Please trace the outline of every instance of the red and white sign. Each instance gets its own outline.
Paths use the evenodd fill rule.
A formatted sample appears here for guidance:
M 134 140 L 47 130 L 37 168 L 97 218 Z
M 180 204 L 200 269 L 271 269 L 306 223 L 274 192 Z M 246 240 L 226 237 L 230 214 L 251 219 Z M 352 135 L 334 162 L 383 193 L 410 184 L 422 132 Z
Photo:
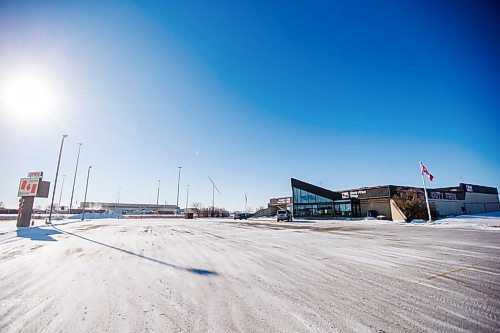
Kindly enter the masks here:
M 43 176 L 43 172 L 41 171 L 37 171 L 39 172 L 29 172 L 28 175 L 29 178 L 42 178 Z
M 18 192 L 18 196 L 22 197 L 25 196 L 36 196 L 39 184 L 40 178 L 21 178 L 20 184 Z

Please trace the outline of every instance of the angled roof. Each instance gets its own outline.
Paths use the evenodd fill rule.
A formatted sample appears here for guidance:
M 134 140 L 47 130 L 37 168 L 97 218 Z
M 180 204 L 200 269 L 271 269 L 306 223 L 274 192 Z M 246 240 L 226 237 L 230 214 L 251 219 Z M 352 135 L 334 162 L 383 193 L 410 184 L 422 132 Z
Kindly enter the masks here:
M 334 192 L 321 187 L 304 182 L 293 178 L 291 178 L 291 183 L 292 187 L 301 189 L 306 191 L 323 197 L 329 199 L 333 200 L 337 200 L 342 199 L 342 196 L 340 192 Z

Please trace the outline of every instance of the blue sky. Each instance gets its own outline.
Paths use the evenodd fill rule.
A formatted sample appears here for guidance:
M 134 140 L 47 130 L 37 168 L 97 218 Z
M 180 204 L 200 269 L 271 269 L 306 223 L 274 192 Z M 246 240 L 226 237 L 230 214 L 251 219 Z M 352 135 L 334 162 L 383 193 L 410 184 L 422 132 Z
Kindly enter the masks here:
M 500 77 L 499 8 L 488 2 L 446 1 L 402 1 L 233 2 L 62 1 L 5 1 L 0 3 L 0 89 L 25 72 L 43 79 L 56 98 L 49 112 L 20 115 L 2 104 L 0 111 L 0 201 L 15 208 L 18 182 L 28 171 L 43 170 L 47 181 L 54 178 L 61 134 L 67 134 L 60 172 L 66 176 L 61 203 L 68 205 L 78 142 L 84 142 L 74 197 L 79 203 L 83 198 L 87 165 L 93 165 L 88 201 L 114 201 L 121 187 L 121 202 L 156 202 L 157 179 L 162 179 L 160 202 L 176 203 L 178 166 L 182 166 L 180 206 L 185 206 L 186 185 L 190 183 L 190 201 L 211 205 L 210 174 L 223 193 L 216 196 L 216 205 L 232 210 L 243 209 L 245 192 L 251 207 L 266 205 L 270 197 L 291 195 L 289 178 L 293 177 L 335 190 L 383 184 L 421 185 L 417 161 L 421 160 L 435 176 L 434 187 L 449 186 L 464 182 L 500 187 L 500 158 L 498 153 L 500 114 Z M 49 199 L 37 199 L 36 205 L 48 205 Z

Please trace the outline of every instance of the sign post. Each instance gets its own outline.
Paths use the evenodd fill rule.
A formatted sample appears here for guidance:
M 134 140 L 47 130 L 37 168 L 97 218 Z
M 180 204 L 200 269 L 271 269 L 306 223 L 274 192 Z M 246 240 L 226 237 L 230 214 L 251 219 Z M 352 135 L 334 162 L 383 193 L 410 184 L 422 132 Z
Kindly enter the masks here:
M 19 187 L 18 191 L 18 195 L 20 198 L 19 203 L 17 223 L 17 227 L 29 227 L 32 213 L 33 209 L 34 199 L 36 197 L 42 197 L 47 198 L 49 193 L 50 182 L 44 181 L 42 180 L 43 172 L 29 172 L 27 178 L 21 178 Z

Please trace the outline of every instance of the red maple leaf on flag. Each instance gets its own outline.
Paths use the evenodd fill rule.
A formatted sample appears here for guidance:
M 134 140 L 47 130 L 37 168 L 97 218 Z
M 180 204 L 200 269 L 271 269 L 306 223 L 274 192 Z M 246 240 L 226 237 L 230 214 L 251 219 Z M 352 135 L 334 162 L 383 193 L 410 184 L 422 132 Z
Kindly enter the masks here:
M 430 174 L 426 167 L 423 164 L 422 167 L 422 173 L 428 174 L 427 175 L 430 181 L 433 181 L 434 177 L 432 174 Z

